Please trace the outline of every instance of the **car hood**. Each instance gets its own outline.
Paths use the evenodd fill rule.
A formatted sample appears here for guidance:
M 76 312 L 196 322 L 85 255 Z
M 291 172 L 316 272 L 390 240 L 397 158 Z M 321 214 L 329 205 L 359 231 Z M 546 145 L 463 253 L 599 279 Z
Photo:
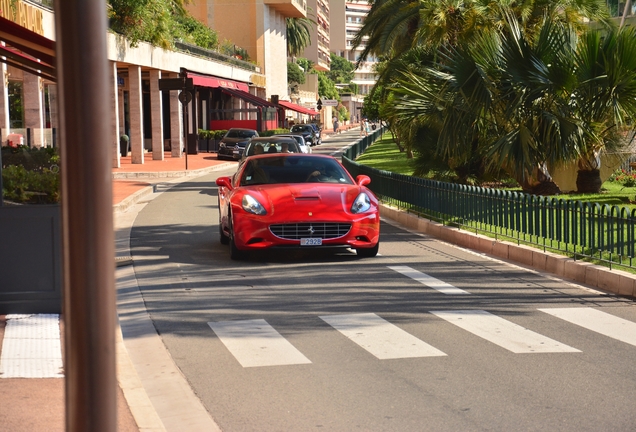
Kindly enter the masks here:
M 283 219 L 290 222 L 296 219 L 306 219 L 308 215 L 317 219 L 323 217 L 327 218 L 334 214 L 350 213 L 351 206 L 358 195 L 363 191 L 367 192 L 372 201 L 377 203 L 374 196 L 365 188 L 355 185 L 349 185 L 327 183 L 323 184 L 299 185 L 286 184 L 282 185 L 262 185 L 245 188 L 245 192 L 257 199 L 265 208 L 270 216 Z
M 228 145 L 233 145 L 238 144 L 242 146 L 245 146 L 249 140 L 249 138 L 224 138 L 220 141 L 225 144 Z

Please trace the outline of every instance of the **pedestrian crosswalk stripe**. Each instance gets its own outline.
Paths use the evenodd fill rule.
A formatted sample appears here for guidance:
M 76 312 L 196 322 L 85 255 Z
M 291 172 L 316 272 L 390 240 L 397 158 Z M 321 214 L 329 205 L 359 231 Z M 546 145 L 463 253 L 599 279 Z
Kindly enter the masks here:
M 0 360 L 0 378 L 64 378 L 60 338 L 59 315 L 55 314 L 37 314 L 33 315 L 19 314 L 6 315 L 7 321 L 2 346 Z
M 388 268 L 411 278 L 429 287 L 445 294 L 453 295 L 470 294 L 470 293 L 426 274 L 413 269 L 413 268 L 406 266 L 388 266 Z
M 447 356 L 443 352 L 431 346 L 373 313 L 354 314 L 321 316 L 319 317 L 340 332 L 345 336 L 376 357 L 381 360 L 390 359 L 441 356 Z
M 243 367 L 277 366 L 282 365 L 305 364 L 312 363 L 307 358 L 263 319 L 217 322 L 208 322 L 208 324 L 221 341 Z
M 561 319 L 620 341 L 636 346 L 636 323 L 623 319 L 589 307 L 563 308 L 539 309 L 539 310 Z
M 450 310 L 448 311 L 432 311 L 431 313 L 455 325 L 514 353 L 546 353 L 569 352 L 581 352 L 576 349 L 544 336 L 483 310 Z

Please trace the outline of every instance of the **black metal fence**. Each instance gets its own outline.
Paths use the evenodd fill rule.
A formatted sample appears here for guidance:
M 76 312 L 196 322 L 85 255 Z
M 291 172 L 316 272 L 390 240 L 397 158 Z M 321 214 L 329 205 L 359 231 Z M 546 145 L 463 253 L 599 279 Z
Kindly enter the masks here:
M 343 163 L 352 175 L 365 174 L 371 178 L 370 188 L 382 201 L 433 220 L 513 241 L 518 243 L 539 246 L 543 249 L 567 254 L 575 258 L 587 258 L 604 263 L 610 267 L 615 266 L 636 269 L 636 211 L 625 207 L 613 206 L 562 199 L 558 197 L 545 197 L 487 188 L 453 184 L 403 175 L 379 170 L 358 164 L 353 160 L 379 137 L 382 131 L 377 131 L 349 148 L 343 157 Z

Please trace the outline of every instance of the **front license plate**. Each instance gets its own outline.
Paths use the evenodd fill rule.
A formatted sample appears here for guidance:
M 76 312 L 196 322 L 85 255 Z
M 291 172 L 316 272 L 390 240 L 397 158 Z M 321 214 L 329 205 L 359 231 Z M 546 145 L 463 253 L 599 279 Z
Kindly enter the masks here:
M 300 245 L 303 246 L 318 246 L 322 245 L 322 238 L 301 238 L 300 241 Z

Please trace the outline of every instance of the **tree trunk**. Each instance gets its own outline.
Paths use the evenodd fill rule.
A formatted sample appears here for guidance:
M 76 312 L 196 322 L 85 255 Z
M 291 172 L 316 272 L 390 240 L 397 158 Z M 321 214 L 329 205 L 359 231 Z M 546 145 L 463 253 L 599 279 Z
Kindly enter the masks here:
M 545 164 L 543 164 L 534 168 L 532 175 L 520 180 L 518 180 L 521 185 L 524 192 L 536 195 L 548 196 L 561 194 L 561 190 L 555 182 L 552 179 Z
M 578 193 L 599 193 L 602 185 L 599 168 L 601 167 L 601 162 L 599 152 L 597 150 L 591 154 L 580 158 L 578 161 L 578 169 L 576 184 Z
M 530 186 L 523 187 L 524 192 L 536 195 L 548 196 L 557 195 L 561 193 L 560 188 L 551 180 L 552 179 L 536 183 Z
M 576 184 L 578 193 L 599 193 L 601 190 L 602 182 L 600 176 L 600 172 L 597 168 L 592 170 L 578 170 Z

